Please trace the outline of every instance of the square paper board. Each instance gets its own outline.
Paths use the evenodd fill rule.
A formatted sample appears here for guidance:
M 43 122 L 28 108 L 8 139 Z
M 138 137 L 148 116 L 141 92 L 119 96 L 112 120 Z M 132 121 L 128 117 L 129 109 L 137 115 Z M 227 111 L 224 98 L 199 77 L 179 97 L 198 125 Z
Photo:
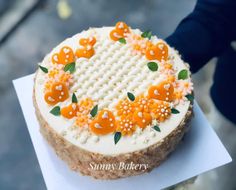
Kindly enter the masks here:
M 218 137 L 207 121 L 196 101 L 194 104 L 194 110 L 195 116 L 191 122 L 191 129 L 187 134 L 184 140 L 165 162 L 148 174 L 115 180 L 96 180 L 90 177 L 83 176 L 70 170 L 64 162 L 59 158 L 57 156 L 41 135 L 39 131 L 39 124 L 36 117 L 32 100 L 33 84 L 33 79 L 34 75 L 30 75 L 17 79 L 13 81 L 17 94 L 25 119 L 33 144 L 42 172 L 46 185 L 49 190 L 57 190 L 62 188 L 62 187 L 68 190 L 119 190 L 129 190 L 135 188 L 136 190 L 151 189 L 162 189 L 170 186 L 215 168 L 223 165 L 232 161 L 230 156 Z

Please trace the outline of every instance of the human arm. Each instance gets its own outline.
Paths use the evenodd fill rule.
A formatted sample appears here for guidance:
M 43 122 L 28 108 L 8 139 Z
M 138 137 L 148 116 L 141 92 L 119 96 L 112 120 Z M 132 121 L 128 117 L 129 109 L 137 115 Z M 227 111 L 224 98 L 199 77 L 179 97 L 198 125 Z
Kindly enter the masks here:
M 176 48 L 179 52 L 185 61 L 189 63 L 191 67 L 192 72 L 196 72 L 203 66 L 212 58 L 219 55 L 228 47 L 235 36 L 236 28 L 236 0 L 198 0 L 193 12 L 184 19 L 180 23 L 174 33 L 166 39 L 169 45 Z

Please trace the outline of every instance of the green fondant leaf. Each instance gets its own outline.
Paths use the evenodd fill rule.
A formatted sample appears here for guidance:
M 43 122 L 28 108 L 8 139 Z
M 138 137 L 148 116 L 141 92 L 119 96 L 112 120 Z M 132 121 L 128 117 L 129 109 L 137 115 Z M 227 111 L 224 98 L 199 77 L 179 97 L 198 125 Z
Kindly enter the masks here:
M 61 114 L 60 111 L 60 107 L 58 106 L 54 107 L 50 112 L 52 114 L 56 116 L 59 116 Z
M 95 117 L 98 111 L 98 105 L 94 106 L 90 113 L 91 116 L 94 117 Z
M 152 71 L 157 71 L 158 69 L 158 64 L 155 62 L 148 62 L 147 64 L 148 68 Z
M 172 108 L 171 111 L 172 114 L 176 114 L 180 113 L 179 110 L 178 110 L 174 108 Z
M 69 71 L 71 73 L 73 73 L 75 70 L 75 62 L 71 62 L 73 63 L 66 64 L 64 68 L 65 73 L 67 71 Z
M 158 128 L 160 127 L 156 125 L 153 127 L 156 131 L 161 132 L 160 128 Z
M 75 93 L 73 93 L 72 98 L 72 103 L 78 103 L 77 97 L 76 97 Z
M 48 69 L 47 68 L 40 65 L 39 64 L 39 68 L 45 73 L 48 73 Z
M 119 41 L 120 43 L 125 44 L 126 44 L 126 40 L 124 38 L 120 38 Z
M 187 94 L 185 97 L 191 102 L 194 100 L 194 96 L 191 94 Z
M 133 101 L 135 100 L 135 98 L 134 94 L 133 94 L 129 92 L 128 91 L 127 95 L 130 100 Z
M 153 33 L 149 30 L 146 31 L 141 34 L 141 37 L 146 38 L 148 38 L 150 41 L 152 34 Z
M 115 144 L 117 144 L 119 140 L 120 140 L 122 135 L 121 136 L 121 132 L 116 132 L 114 136 L 114 140 Z
M 178 74 L 178 79 L 181 80 L 181 79 L 184 80 L 188 78 L 188 71 L 185 69 L 181 70 Z

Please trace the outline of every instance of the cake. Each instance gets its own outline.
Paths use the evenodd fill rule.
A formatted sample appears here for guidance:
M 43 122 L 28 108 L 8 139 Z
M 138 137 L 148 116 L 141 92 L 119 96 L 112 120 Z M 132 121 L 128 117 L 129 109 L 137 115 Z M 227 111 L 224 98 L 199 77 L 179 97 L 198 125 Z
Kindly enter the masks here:
M 193 112 L 193 85 L 191 81 L 191 75 L 188 64 L 183 61 L 177 51 L 172 48 L 163 40 L 158 38 L 149 31 L 142 32 L 138 29 L 133 29 L 124 22 L 119 22 L 113 27 L 90 28 L 65 40 L 52 50 L 41 62 L 35 76 L 33 98 L 36 113 L 40 126 L 40 131 L 59 157 L 66 162 L 71 169 L 84 175 L 92 176 L 97 179 L 113 179 L 141 174 L 147 172 L 160 165 L 177 146 L 188 129 Z

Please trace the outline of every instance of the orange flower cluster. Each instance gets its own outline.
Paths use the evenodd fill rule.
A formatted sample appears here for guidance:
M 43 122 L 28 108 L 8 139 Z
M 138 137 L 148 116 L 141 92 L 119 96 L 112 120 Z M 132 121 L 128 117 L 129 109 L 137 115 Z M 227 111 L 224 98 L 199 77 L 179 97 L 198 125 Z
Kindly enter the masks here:
M 79 58 L 80 57 L 82 57 L 89 58 L 93 56 L 95 52 L 93 46 L 94 46 L 96 42 L 96 38 L 94 37 L 91 37 L 87 38 L 81 38 L 79 42 L 80 45 L 84 47 L 77 49 L 75 53 L 73 51 L 71 47 L 65 46 L 60 49 L 58 53 L 54 53 L 52 56 L 51 60 L 53 64 L 61 64 L 65 65 L 70 63 L 75 62 L 76 56 Z
M 45 91 L 48 92 L 46 91 L 51 91 L 51 90 L 53 83 L 58 82 L 60 82 L 66 85 L 67 87 L 67 88 L 71 85 L 73 80 L 73 76 L 68 72 L 65 72 L 64 70 L 54 67 L 56 68 L 54 68 L 50 70 L 49 69 L 48 75 L 48 79 L 46 83 L 45 84 Z
M 48 79 L 45 84 L 45 96 L 44 98 L 46 102 L 50 105 L 54 105 L 59 102 L 65 101 L 68 97 L 68 89 L 72 82 L 72 74 L 69 72 L 65 72 L 64 70 L 65 66 L 60 66 L 62 65 L 66 65 L 75 62 L 76 56 L 78 57 L 82 57 L 89 58 L 94 55 L 95 52 L 93 46 L 94 46 L 96 42 L 96 38 L 94 37 L 91 37 L 87 38 L 81 38 L 79 42 L 82 47 L 83 45 L 83 48 L 77 49 L 76 53 L 74 55 L 73 49 L 67 46 L 63 46 L 59 51 L 59 52 L 53 54 L 51 58 L 51 60 L 54 65 L 54 67 L 50 70 L 49 71 L 47 75 Z M 58 92 L 58 90 L 54 88 L 56 87 L 59 82 L 61 87 L 62 85 L 63 87 L 63 91 Z M 57 93 L 61 93 L 60 95 Z
M 162 122 L 167 119 L 170 115 L 171 111 L 169 103 L 161 100 L 156 100 L 148 96 L 140 95 L 133 101 L 129 101 L 128 99 L 124 100 L 121 100 L 116 107 L 117 111 L 117 115 L 119 116 L 119 119 L 117 123 L 117 128 L 116 130 L 121 132 L 123 136 L 124 135 L 131 135 L 135 131 L 136 127 L 137 126 L 143 129 L 150 125 L 153 119 L 155 119 L 160 122 Z
M 128 43 L 131 44 L 135 53 L 138 52 L 143 55 L 145 55 L 148 60 L 152 60 L 165 61 L 168 59 L 168 47 L 166 43 L 162 42 L 158 42 L 157 44 L 153 44 L 151 41 L 146 38 L 145 38 L 140 35 L 134 33 L 130 33 L 130 31 L 129 27 L 126 23 L 122 22 L 118 22 L 115 27 L 110 33 L 110 38 L 115 41 L 117 41 L 122 38 L 126 38 Z

